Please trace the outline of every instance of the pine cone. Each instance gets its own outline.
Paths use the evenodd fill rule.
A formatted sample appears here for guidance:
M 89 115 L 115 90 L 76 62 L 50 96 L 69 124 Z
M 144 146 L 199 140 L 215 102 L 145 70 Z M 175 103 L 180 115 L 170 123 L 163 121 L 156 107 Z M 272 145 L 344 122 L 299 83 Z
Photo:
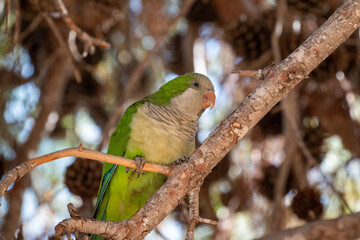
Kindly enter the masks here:
M 77 158 L 74 163 L 67 168 L 65 178 L 65 183 L 68 187 L 70 192 L 83 198 L 91 198 L 96 197 L 101 179 L 102 169 L 102 164 L 97 161 L 86 160 L 81 158 Z
M 189 21 L 202 23 L 207 22 L 211 22 L 216 21 L 217 17 L 212 1 L 208 0 L 197 0 L 192 6 L 188 13 L 187 18 Z
M 335 76 L 338 71 L 345 71 L 349 68 L 350 62 L 350 54 L 344 47 L 340 47 L 335 51 L 327 58 L 317 67 L 314 70 L 310 75 L 310 76 L 318 81 L 326 81 L 330 78 Z
M 232 46 L 236 54 L 237 55 L 243 57 L 245 61 L 253 61 L 259 57 L 265 52 L 270 49 L 271 31 L 263 21 L 241 21 L 234 27 L 226 30 L 225 36 L 225 40 L 229 42 Z
M 320 201 L 320 193 L 316 190 L 312 188 L 305 188 L 307 189 L 299 190 L 298 192 L 294 198 L 293 199 L 291 206 L 294 212 L 298 217 L 307 221 L 312 221 L 320 218 L 322 213 L 323 213 L 323 206 L 321 202 Z
M 275 107 L 262 118 L 257 125 L 261 128 L 261 131 L 264 136 L 271 135 L 277 135 L 282 133 L 282 120 L 283 122 L 282 116 L 282 112 L 277 109 L 281 108 L 279 102 Z
M 324 141 L 327 136 L 327 131 L 326 133 L 325 129 L 320 126 L 315 127 L 309 126 L 305 126 L 303 140 L 306 146 L 318 164 L 320 164 L 322 160 L 325 153 L 323 146 Z
M 275 198 L 274 190 L 279 171 L 280 168 L 277 167 L 272 165 L 267 165 L 269 166 L 264 166 L 262 167 L 263 177 L 259 179 L 255 179 L 255 184 L 258 191 L 260 193 L 270 200 L 274 200 Z M 293 188 L 294 182 L 292 176 L 290 172 L 287 182 L 284 194 L 287 194 Z
M 221 193 L 221 199 L 222 203 L 226 206 L 229 206 L 229 202 L 231 204 L 236 204 L 236 208 L 235 211 L 247 210 L 246 209 L 250 207 L 252 192 L 250 188 L 249 183 L 244 177 L 240 176 L 234 180 L 230 182 L 231 186 L 231 190 L 230 191 L 225 193 Z
M 294 12 L 300 15 L 307 15 L 312 14 L 318 17 L 323 16 L 327 16 L 331 10 L 332 8 L 333 0 L 287 0 L 287 4 L 289 11 Z

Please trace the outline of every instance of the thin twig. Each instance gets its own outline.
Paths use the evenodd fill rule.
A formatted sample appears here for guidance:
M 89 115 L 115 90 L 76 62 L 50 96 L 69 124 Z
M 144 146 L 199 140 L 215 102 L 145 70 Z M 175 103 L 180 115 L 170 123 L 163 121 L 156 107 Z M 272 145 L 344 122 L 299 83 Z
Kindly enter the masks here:
M 19 43 L 23 42 L 24 39 L 31 33 L 36 29 L 41 22 L 43 18 L 44 17 L 40 14 L 38 14 L 32 21 L 30 25 L 21 33 L 19 39 Z
M 235 73 L 241 75 L 239 76 L 251 77 L 251 78 L 255 76 L 258 72 L 259 71 L 251 70 L 243 70 L 237 69 L 233 69 L 229 72 L 231 73 Z
M 53 33 L 55 36 L 58 42 L 65 51 L 71 62 L 71 63 L 74 73 L 75 78 L 78 83 L 81 83 L 82 81 L 81 73 L 74 63 L 72 55 L 59 30 L 54 22 L 48 13 L 43 13 L 42 16 L 44 17 Z
M 37 157 L 25 162 L 18 166 L 8 172 L 0 182 L 0 196 L 4 195 L 7 189 L 13 182 L 17 181 L 36 167 L 45 163 L 53 161 L 57 159 L 72 156 L 80 157 L 89 159 L 99 161 L 120 165 L 131 168 L 136 169 L 136 162 L 132 160 L 121 157 L 103 153 L 99 152 L 90 149 L 84 148 L 81 144 L 76 148 L 70 148 L 57 151 L 52 153 Z M 171 173 L 172 167 L 170 166 L 159 165 L 157 164 L 145 163 L 145 164 L 142 170 L 152 172 L 161 173 L 167 176 Z
M 7 8 L 7 12 L 5 16 L 5 25 L 4 34 L 7 34 L 8 32 L 8 27 L 9 29 L 8 25 L 9 19 L 11 12 L 11 0 L 6 0 Z
M 283 228 L 286 221 L 285 218 L 285 208 L 283 198 L 285 191 L 286 185 L 290 172 L 292 166 L 295 158 L 290 156 L 295 150 L 289 141 L 286 146 L 286 153 L 285 158 L 280 168 L 278 177 L 276 179 L 274 192 L 275 196 L 274 205 L 272 216 L 273 220 L 270 226 L 272 230 L 278 230 Z M 286 8 L 286 0 L 278 0 L 277 5 L 276 13 L 277 17 L 274 30 L 272 34 L 271 41 L 271 46 L 274 58 L 276 64 L 281 61 L 281 55 L 280 44 L 279 40 L 283 32 L 284 16 Z M 283 109 L 285 111 L 289 111 L 289 103 L 291 106 L 290 97 L 289 95 L 288 99 L 282 101 Z M 289 138 L 289 133 L 286 129 L 286 124 L 285 126 L 285 135 Z
M 199 182 L 198 181 L 198 185 L 188 192 L 189 200 L 189 224 L 186 236 L 186 240 L 193 240 L 194 238 L 194 231 L 196 224 L 200 222 L 213 225 L 217 225 L 217 221 L 212 220 L 200 217 L 199 214 L 199 198 L 200 186 L 203 184 Z
M 238 76 L 243 76 L 252 78 L 258 80 L 264 80 L 267 75 L 268 75 L 270 71 L 273 68 L 274 64 L 274 63 L 271 64 L 262 69 L 258 69 L 257 71 L 253 70 L 247 70 L 233 69 L 229 72 L 232 73 L 236 73 L 240 75 Z
M 41 21 L 42 21 L 43 17 L 41 14 L 38 14 L 33 20 L 29 26 L 21 33 L 20 34 L 21 27 L 19 22 L 18 24 L 18 20 L 16 20 L 15 29 L 13 44 L 12 44 L 11 48 L 9 48 L 7 52 L 12 52 L 16 44 L 21 44 L 27 36 L 37 28 Z M 19 32 L 19 33 L 17 32 L 18 30 Z
M 280 39 L 281 36 L 283 31 L 285 12 L 286 14 L 287 5 L 286 0 L 280 0 L 277 2 L 277 6 L 276 13 L 277 17 L 274 30 L 271 39 L 271 45 L 274 56 L 275 63 L 279 63 L 281 60 Z
M 155 229 L 154 229 L 157 234 L 158 234 L 160 239 L 163 240 L 168 240 L 163 234 L 157 226 Z
M 95 38 L 91 36 L 87 33 L 78 27 L 73 21 L 69 15 L 69 13 L 64 4 L 62 0 L 55 0 L 56 5 L 59 9 L 63 19 L 68 28 L 76 32 L 79 37 L 79 38 L 83 40 L 85 44 L 85 52 L 87 52 L 94 46 L 98 46 L 107 49 L 111 47 L 110 43 L 106 42 L 106 41 Z
M 198 222 L 207 224 L 212 225 L 217 225 L 218 223 L 217 221 L 201 217 L 199 217 L 198 220 Z
M 302 138 L 300 130 L 292 114 L 288 114 L 290 113 L 288 111 L 284 111 L 286 117 L 289 123 L 289 125 L 294 134 L 296 143 L 306 159 L 308 164 L 308 168 L 310 168 L 316 165 L 316 161 L 312 154 L 306 145 Z M 340 193 L 320 170 L 320 172 L 325 182 L 331 189 L 339 198 L 350 213 L 353 213 L 349 205 L 341 192 Z
M 19 43 L 19 39 L 21 28 L 21 15 L 20 0 L 15 0 L 15 14 L 16 18 L 15 23 L 15 28 L 14 33 L 13 44 L 14 46 L 18 44 Z
M 307 147 L 304 141 L 303 140 L 300 130 L 300 129 L 293 115 L 287 111 L 284 111 L 286 119 L 287 117 L 289 124 L 289 125 L 291 128 L 295 137 L 295 140 L 298 146 L 304 155 L 306 159 L 308 164 L 308 168 L 310 168 L 316 165 L 316 161 Z
M 193 240 L 194 238 L 194 231 L 195 227 L 198 222 L 199 216 L 199 198 L 200 186 L 196 186 L 196 187 L 189 191 L 188 195 L 189 197 L 189 224 L 186 236 L 186 240 Z
M 335 187 L 331 181 L 327 178 L 321 170 L 320 169 L 320 173 L 322 177 L 325 182 L 331 189 L 339 198 L 344 205 L 350 213 L 354 213 L 351 209 L 348 203 L 341 192 L 335 188 Z

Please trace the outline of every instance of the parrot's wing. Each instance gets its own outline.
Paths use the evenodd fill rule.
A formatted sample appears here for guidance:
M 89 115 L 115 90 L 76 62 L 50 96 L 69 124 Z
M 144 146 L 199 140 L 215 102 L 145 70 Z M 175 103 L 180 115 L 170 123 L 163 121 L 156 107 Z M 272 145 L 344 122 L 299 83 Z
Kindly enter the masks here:
M 114 164 L 107 172 L 105 172 L 102 179 L 100 188 L 98 193 L 97 200 L 94 211 L 93 216 L 95 219 L 100 209 L 101 204 L 105 194 L 107 188 L 114 173 L 117 167 L 118 166 Z M 103 216 L 99 219 L 102 220 L 103 220 Z
M 119 122 L 110 139 L 109 145 L 107 153 L 118 156 L 125 156 L 127 144 L 130 138 L 131 126 L 131 121 L 133 114 L 137 112 L 138 107 L 145 103 L 143 101 L 139 101 L 130 106 L 125 112 Z M 105 215 L 107 203 L 103 201 L 106 196 L 106 192 L 113 176 L 118 166 L 114 164 L 104 163 L 102 177 L 95 207 L 93 218 L 103 219 Z M 98 216 L 100 209 L 104 209 L 100 216 Z M 105 207 L 102 205 L 105 204 Z

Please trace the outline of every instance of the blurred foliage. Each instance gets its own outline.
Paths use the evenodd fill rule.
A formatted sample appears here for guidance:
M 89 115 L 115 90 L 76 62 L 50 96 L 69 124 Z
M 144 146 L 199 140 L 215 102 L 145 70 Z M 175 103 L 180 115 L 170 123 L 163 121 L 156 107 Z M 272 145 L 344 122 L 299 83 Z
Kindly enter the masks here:
M 64 1 L 74 23 L 90 35 L 110 42 L 112 47 L 107 50 L 96 48 L 94 54 L 82 57 L 85 42 L 65 25 L 52 0 L 17 0 L 19 5 L 2 0 L 0 7 L 0 174 L 30 158 L 64 148 L 77 146 L 82 141 L 86 147 L 105 151 L 109 135 L 103 131 L 119 106 L 124 108 L 153 91 L 158 87 L 178 74 L 194 71 L 206 74 L 214 81 L 217 97 L 216 108 L 206 112 L 200 121 L 198 139 L 200 143 L 258 84 L 255 80 L 227 73 L 233 68 L 256 70 L 274 62 L 270 40 L 276 18 L 276 2 L 264 0 L 238 1 L 196 0 L 188 13 L 181 18 L 174 29 L 168 29 L 168 23 L 181 9 L 183 1 L 145 0 L 90 0 Z M 248 239 L 261 236 L 271 229 L 276 184 L 284 159 L 300 157 L 288 173 L 283 200 L 286 207 L 286 227 L 298 226 L 314 219 L 335 217 L 360 210 L 360 164 L 359 153 L 360 135 L 359 32 L 357 31 L 295 89 L 298 94 L 296 102 L 298 119 L 297 127 L 302 139 L 287 138 L 281 104 L 273 108 L 219 164 L 207 178 L 201 190 L 201 216 L 220 221 L 218 227 L 199 225 L 196 230 L 196 239 Z M 0 199 L 0 234 L 9 240 L 15 233 L 24 235 L 25 239 L 45 239 L 54 232 L 53 227 L 68 215 L 66 205 L 72 201 L 84 216 L 90 217 L 102 167 L 93 162 L 66 158 L 42 166 L 34 170 L 29 177 L 15 184 L 6 196 Z M 342 1 L 336 0 L 289 0 L 280 42 L 282 57 L 286 57 L 329 17 Z M 183 239 L 186 229 L 186 214 L 181 206 L 157 227 L 158 232 L 149 233 L 148 239 Z M 168 36 L 151 58 L 134 90 L 126 92 L 130 77 L 163 33 Z M 311 163 L 298 142 L 302 142 L 315 160 Z M 292 156 L 286 156 L 286 148 L 296 145 Z M 51 27 L 44 17 L 48 13 L 56 25 Z M 74 76 L 75 71 L 79 71 L 82 81 L 78 83 Z M 12 3 L 8 12 L 7 3 Z M 62 38 L 66 46 L 59 43 Z

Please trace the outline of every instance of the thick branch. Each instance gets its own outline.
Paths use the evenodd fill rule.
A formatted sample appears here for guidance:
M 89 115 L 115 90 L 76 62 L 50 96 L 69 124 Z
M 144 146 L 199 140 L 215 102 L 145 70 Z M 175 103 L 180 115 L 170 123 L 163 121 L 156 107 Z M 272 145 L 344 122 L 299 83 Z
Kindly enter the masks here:
M 282 240 L 288 239 L 295 240 L 301 240 L 305 239 L 310 240 L 327 239 L 327 240 L 350 239 L 358 239 L 360 236 L 360 213 L 353 214 L 342 216 L 336 219 L 324 220 L 316 221 L 297 228 L 290 229 L 280 232 L 272 233 L 259 239 L 260 240 L 273 240 L 271 239 Z
M 121 157 L 103 153 L 89 149 L 85 148 L 84 149 L 81 145 L 77 148 L 70 148 L 61 150 L 29 160 L 9 171 L 0 182 L 0 197 L 4 194 L 9 186 L 14 182 L 20 179 L 29 172 L 37 166 L 57 159 L 70 156 L 74 156 L 79 157 L 115 164 L 135 169 L 136 165 L 135 161 Z M 141 170 L 147 171 L 161 173 L 168 176 L 170 174 L 172 167 L 157 164 L 145 163 L 144 168 Z

